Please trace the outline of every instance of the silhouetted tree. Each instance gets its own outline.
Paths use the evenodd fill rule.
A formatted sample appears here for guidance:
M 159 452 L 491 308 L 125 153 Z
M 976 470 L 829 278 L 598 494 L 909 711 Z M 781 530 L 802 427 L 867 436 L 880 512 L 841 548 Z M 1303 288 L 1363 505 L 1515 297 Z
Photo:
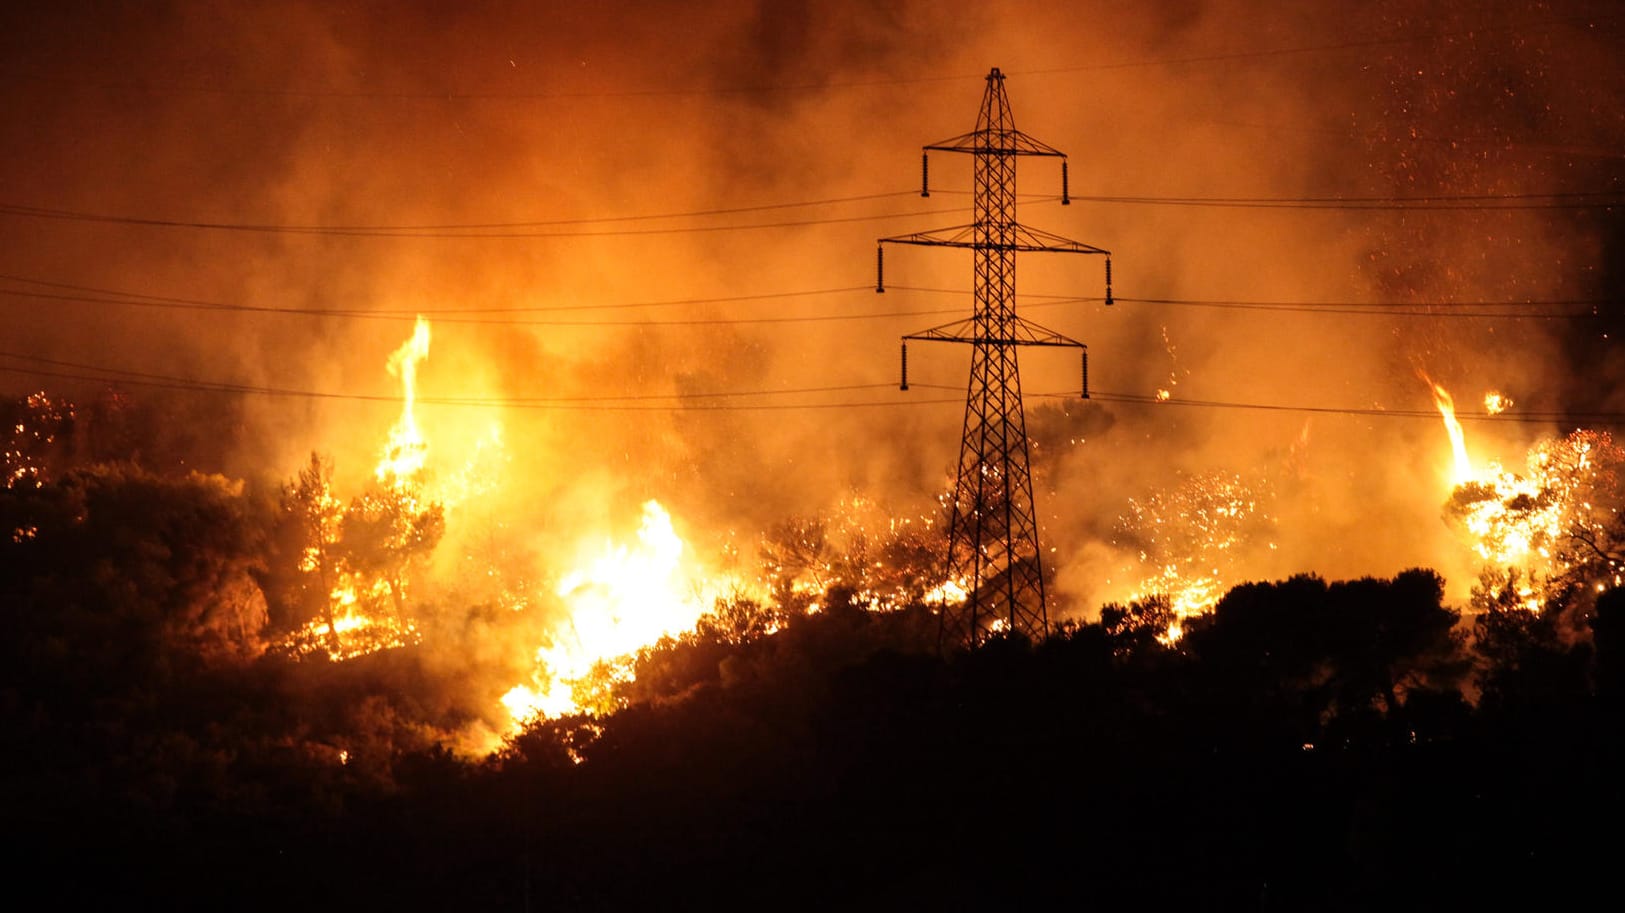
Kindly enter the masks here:
M 1458 632 L 1459 613 L 1443 605 L 1444 581 L 1435 571 L 1410 568 L 1389 581 L 1370 578 L 1332 584 L 1327 591 L 1331 602 L 1328 650 L 1340 704 L 1348 708 L 1377 703 L 1386 715 L 1402 709 L 1402 691 L 1423 686 L 1453 688 L 1468 669 Z
M 1615 587 L 1609 590 L 1597 600 L 1595 612 L 1590 624 L 1593 633 L 1594 657 L 1594 679 L 1597 693 L 1616 707 L 1625 707 L 1625 589 Z
M 1513 576 L 1506 585 L 1496 585 L 1501 578 L 1487 571 L 1484 580 L 1491 583 L 1474 591 L 1474 606 L 1478 611 L 1473 627 L 1472 650 L 1478 666 L 1476 675 L 1482 702 L 1497 711 L 1528 712 L 1545 705 L 1573 700 L 1589 691 L 1586 672 L 1590 657 L 1590 644 L 1576 640 L 1559 606 L 1528 608 Z
M 1160 594 L 1131 602 L 1126 606 L 1111 602 L 1101 608 L 1100 626 L 1111 644 L 1113 653 L 1120 657 L 1142 654 L 1158 648 L 1160 638 L 1166 637 L 1170 627 L 1177 619 L 1168 597 Z

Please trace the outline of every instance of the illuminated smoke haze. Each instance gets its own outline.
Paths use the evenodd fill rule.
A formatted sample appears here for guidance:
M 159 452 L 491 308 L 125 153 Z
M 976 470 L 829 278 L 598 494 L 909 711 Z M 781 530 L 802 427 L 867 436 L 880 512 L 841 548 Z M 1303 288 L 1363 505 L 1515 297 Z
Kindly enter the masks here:
M 1 216 L 0 273 L 82 287 L 268 308 L 395 312 L 399 319 L 263 314 L 0 295 L 8 351 L 79 364 L 293 390 L 393 396 L 383 364 L 422 312 L 434 323 L 435 345 L 417 380 L 423 398 L 599 398 L 856 386 L 849 391 L 688 402 L 885 405 L 746 410 L 666 409 L 655 399 L 524 409 L 423 404 L 419 415 L 438 473 L 455 473 L 495 422 L 506 445 L 500 505 L 479 508 L 539 555 L 575 548 L 584 533 L 631 535 L 643 500 L 660 498 L 704 554 L 733 537 L 748 557 L 759 532 L 787 515 L 818 513 L 857 491 L 905 514 L 929 513 L 955 459 L 968 351 L 940 345 L 911 349 L 911 392 L 875 386 L 897 381 L 897 336 L 970 312 L 969 297 L 908 290 L 969 288 L 968 254 L 909 248 L 889 252 L 886 296 L 872 294 L 874 238 L 966 221 L 969 160 L 935 156 L 931 199 L 918 198 L 919 146 L 972 128 L 987 69 L 1002 67 L 1019 127 L 1070 154 L 1073 206 L 1058 206 L 1059 172 L 1047 159 L 1021 163 L 1022 221 L 1114 251 L 1117 307 L 1095 301 L 1024 309 L 1029 318 L 1089 344 L 1096 391 L 1189 400 L 1400 410 L 1432 407 L 1419 367 L 1471 404 L 1492 388 L 1534 411 L 1619 409 L 1616 306 L 1598 320 L 1458 318 L 1436 301 L 1601 300 L 1618 294 L 1619 215 L 1583 208 L 1412 211 L 1125 204 L 1091 197 L 1328 198 L 1618 192 L 1625 164 L 1619 16 L 1605 3 L 1406 3 L 1361 4 L 1332 16 L 1316 5 L 1225 2 L 1110 4 L 808 3 L 406 4 L 69 4 L 3 13 L 6 112 L 0 131 L 0 203 L 161 221 L 290 226 L 456 226 L 531 223 L 532 237 L 366 237 Z M 1044 459 L 1038 502 L 1064 613 L 1086 614 L 1127 592 L 1119 522 L 1131 503 L 1205 472 L 1240 472 L 1269 485 L 1274 528 L 1244 555 L 1239 574 L 1389 574 L 1411 565 L 1438 566 L 1461 596 L 1471 558 L 1441 519 L 1451 452 L 1438 422 L 1411 418 L 1093 402 Z M 392 401 L 175 393 L 179 420 L 208 426 L 199 466 L 253 479 L 287 479 L 314 449 L 333 456 L 341 485 L 364 479 L 399 408 Z M 1019 292 L 1097 297 L 1104 289 L 1097 257 L 1022 257 Z M 1374 316 L 1148 304 L 1133 299 L 1412 303 L 1439 316 Z M 1029 410 L 1077 387 L 1072 359 L 1033 349 L 1022 358 Z M 1469 425 L 1472 445 L 1511 462 L 1554 424 Z M 581 221 L 881 195 L 873 200 L 669 220 Z M 840 293 L 651 307 L 527 312 L 512 309 L 719 299 L 827 289 Z M 94 383 L 7 372 L 8 391 L 55 388 L 90 398 Z M 697 321 L 942 312 L 810 322 L 704 323 Z M 810 223 L 734 231 L 657 231 L 762 223 Z

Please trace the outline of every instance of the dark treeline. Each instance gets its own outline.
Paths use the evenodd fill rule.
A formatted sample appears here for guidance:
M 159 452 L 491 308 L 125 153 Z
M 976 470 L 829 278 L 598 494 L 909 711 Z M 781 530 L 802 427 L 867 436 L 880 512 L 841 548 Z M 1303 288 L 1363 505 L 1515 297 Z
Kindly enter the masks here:
M 1443 602 L 1443 581 L 1427 569 L 1339 583 L 1308 576 L 1238 586 L 1171 645 L 1158 637 L 1172 621 L 1163 602 L 1105 607 L 1097 623 L 1062 625 L 1040 643 L 1000 638 L 973 652 L 937 653 L 935 616 L 925 607 L 870 613 L 835 583 L 812 615 L 803 607 L 727 601 L 692 634 L 643 652 L 616 714 L 535 724 L 492 758 L 466 760 L 448 738 L 495 696 L 469 697 L 435 639 L 338 663 L 263 648 L 266 634 L 306 621 L 284 576 L 297 551 L 279 495 L 211 476 L 69 460 L 0 488 L 0 792 L 13 885 L 60 908 L 597 910 L 663 908 L 1023 909 L 1056 905 L 1110 909 L 1344 910 L 1501 908 L 1613 895 L 1625 754 L 1625 592 L 1567 600 L 1540 613 L 1485 595 L 1466 620 Z

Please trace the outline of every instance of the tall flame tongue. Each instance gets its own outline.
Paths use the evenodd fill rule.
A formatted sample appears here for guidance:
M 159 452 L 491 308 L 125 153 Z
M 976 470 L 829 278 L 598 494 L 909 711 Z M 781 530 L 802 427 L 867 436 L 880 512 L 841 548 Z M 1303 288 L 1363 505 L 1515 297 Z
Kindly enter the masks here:
M 1614 484 L 1615 468 L 1625 462 L 1625 455 L 1606 433 L 1581 430 L 1562 438 L 1542 441 L 1528 451 L 1523 472 L 1509 471 L 1496 461 L 1487 461 L 1482 471 L 1473 471 L 1450 394 L 1419 371 L 1419 375 L 1429 384 L 1451 440 L 1454 456 L 1454 478 L 1445 513 L 1465 534 L 1469 545 L 1490 572 L 1499 575 L 1519 606 L 1537 612 L 1570 581 L 1571 574 L 1578 573 L 1599 592 L 1621 583 L 1625 568 L 1610 555 L 1577 553 L 1572 544 L 1598 540 L 1613 521 L 1617 510 L 1597 499 Z M 1485 397 L 1486 411 L 1495 415 L 1512 404 L 1505 396 L 1493 392 Z
M 419 315 L 412 336 L 390 356 L 386 366 L 390 374 L 401 379 L 403 406 L 373 473 L 383 492 L 365 494 L 347 506 L 329 493 L 326 480 L 315 480 L 320 486 L 316 508 L 321 515 L 320 546 L 309 549 L 300 567 L 330 586 L 325 616 L 313 620 L 284 640 L 284 646 L 301 656 L 321 650 L 334 662 L 418 642 L 419 632 L 404 608 L 405 558 L 390 572 L 332 552 L 340 547 L 340 530 L 346 522 L 372 509 L 403 524 L 387 531 L 392 540 L 408 535 L 416 522 L 438 508 L 422 496 L 422 474 L 429 448 L 415 418 L 417 367 L 429 353 L 430 324 Z M 391 542 L 386 547 L 402 548 L 406 542 Z
M 418 364 L 428 356 L 430 344 L 430 324 L 420 315 L 416 321 L 413 335 L 389 357 L 387 368 L 390 374 L 401 379 L 403 395 L 403 409 L 400 417 L 391 430 L 384 454 L 375 470 L 377 479 L 382 483 L 396 485 L 417 475 L 423 468 L 426 460 L 427 446 L 415 418 L 416 376 Z
M 1476 476 L 1467 450 L 1463 429 L 1456 416 L 1453 397 L 1446 389 L 1434 381 L 1426 374 L 1418 370 L 1418 376 L 1431 387 L 1435 404 L 1441 415 L 1451 443 L 1453 454 L 1453 465 L 1452 484 L 1458 486 L 1474 480 Z

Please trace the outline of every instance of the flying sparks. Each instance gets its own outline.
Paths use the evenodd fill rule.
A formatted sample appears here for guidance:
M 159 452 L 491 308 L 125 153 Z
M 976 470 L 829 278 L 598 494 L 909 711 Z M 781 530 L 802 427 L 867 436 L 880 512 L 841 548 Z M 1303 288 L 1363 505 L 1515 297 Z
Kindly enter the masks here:
M 1188 477 L 1178 485 L 1129 502 L 1129 512 L 1118 519 L 1117 530 L 1120 541 L 1136 547 L 1141 579 L 1127 598 L 1131 602 L 1165 595 L 1176 619 L 1167 634 L 1171 640 L 1179 637 L 1179 620 L 1209 612 L 1229 586 L 1237 582 L 1245 551 L 1262 540 L 1273 549 L 1269 541 L 1274 522 L 1267 510 L 1267 487 L 1250 484 L 1238 473 L 1216 471 Z

